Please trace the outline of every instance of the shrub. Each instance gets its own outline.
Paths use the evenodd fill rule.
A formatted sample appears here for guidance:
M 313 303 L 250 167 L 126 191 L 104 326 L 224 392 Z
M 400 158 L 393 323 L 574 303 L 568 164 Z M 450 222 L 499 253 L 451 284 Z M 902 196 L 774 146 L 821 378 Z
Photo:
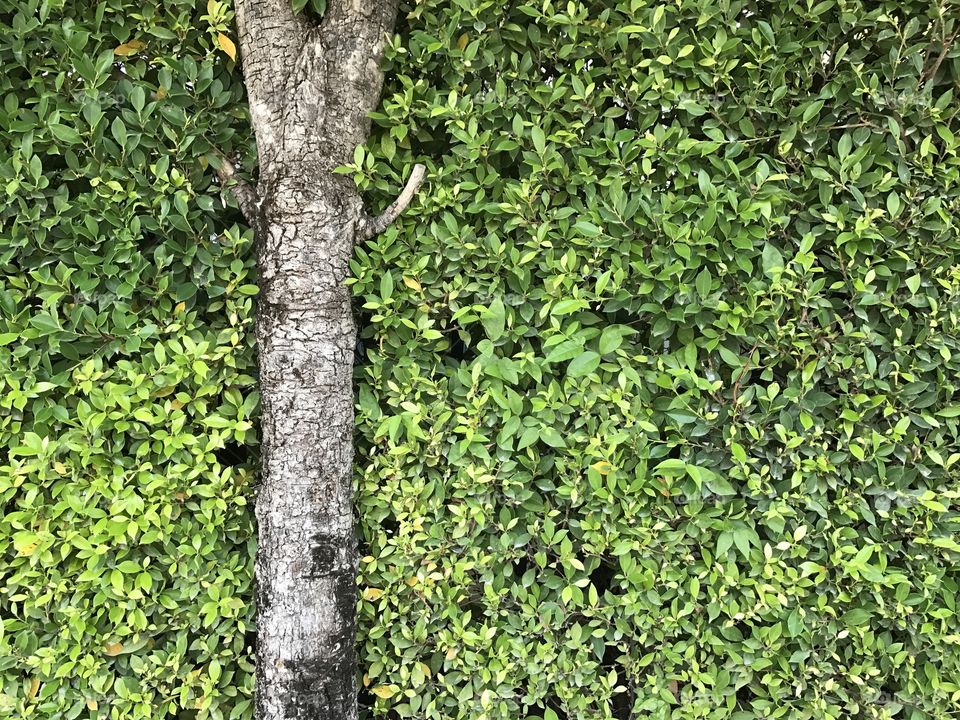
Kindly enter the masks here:
M 956 9 L 927 2 L 715 2 L 427 0 L 408 4 L 387 61 L 388 83 L 372 140 L 350 169 L 376 209 L 395 196 L 412 161 L 431 163 L 431 181 L 402 223 L 357 250 L 353 281 L 362 331 L 358 377 L 358 505 L 363 547 L 360 625 L 365 715 L 420 718 L 948 718 L 960 711 L 956 613 L 958 542 L 958 210 Z M 9 200 L 0 214 L 0 350 L 4 387 L 0 440 L 10 453 L 0 480 L 2 710 L 24 718 L 249 718 L 253 671 L 249 661 L 252 429 L 256 400 L 250 342 L 250 236 L 221 205 L 208 163 L 250 150 L 238 72 L 229 60 L 229 9 L 183 3 L 68 5 L 33 2 L 0 4 L 0 175 Z
M 250 237 L 222 207 L 209 162 L 249 147 L 240 76 L 219 44 L 218 33 L 227 31 L 232 16 L 216 1 L 196 11 L 192 2 L 0 2 L 0 187 L 5 188 L 0 220 L 0 441 L 5 451 L 0 472 L 0 617 L 0 716 L 15 718 L 246 718 L 254 678 L 248 652 L 253 544 L 247 504 L 252 471 L 248 450 L 256 442 L 250 416 L 256 405 L 250 329 L 252 304 Z
M 947 718 L 960 712 L 957 624 L 958 500 L 958 191 L 957 7 L 920 2 L 496 2 L 416 2 L 392 51 L 376 136 L 352 170 L 361 183 L 387 198 L 401 183 L 386 170 L 426 159 L 433 167 L 419 215 L 357 251 L 354 290 L 363 300 L 367 363 L 360 373 L 360 516 L 364 531 L 362 657 L 373 714 L 417 718 Z

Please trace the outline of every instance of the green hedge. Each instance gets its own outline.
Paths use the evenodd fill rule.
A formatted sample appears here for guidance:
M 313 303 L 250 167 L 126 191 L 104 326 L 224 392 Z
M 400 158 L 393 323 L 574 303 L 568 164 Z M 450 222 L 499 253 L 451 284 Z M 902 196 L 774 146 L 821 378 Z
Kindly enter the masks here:
M 377 134 L 355 171 L 364 185 L 384 192 L 400 183 L 390 172 L 425 158 L 433 170 L 417 216 L 357 251 L 355 292 L 364 300 L 367 365 L 359 372 L 361 512 L 365 540 L 362 660 L 377 711 L 413 718 L 948 718 L 960 713 L 958 461 L 960 457 L 960 281 L 958 97 L 960 43 L 940 52 L 960 28 L 960 8 L 923 2 L 557 1 L 450 0 L 416 4 L 391 55 Z
M 248 504 L 254 466 L 244 448 L 256 442 L 251 417 L 256 401 L 251 329 L 253 302 L 251 235 L 236 226 L 236 212 L 223 212 L 210 161 L 250 146 L 240 73 L 218 47 L 218 32 L 231 32 L 232 12 L 213 1 L 207 9 L 186 1 L 70 3 L 0 0 L 0 269 L 0 502 L 1 717 L 150 719 L 197 718 L 249 717 L 254 674 L 245 633 L 251 631 L 252 524 Z
M 960 459 L 960 317 L 958 101 L 960 11 L 928 2 L 784 2 L 600 0 L 428 0 L 405 3 L 373 138 L 351 169 L 375 209 L 396 194 L 412 161 L 430 164 L 430 182 L 402 223 L 357 250 L 353 271 L 364 358 L 358 369 L 358 504 L 363 542 L 360 623 L 364 714 L 374 718 L 949 718 L 960 712 L 958 463 Z M 123 5 L 0 3 L 0 179 L 10 199 L 0 214 L 1 442 L 11 450 L 0 481 L 2 711 L 24 718 L 250 718 L 250 539 L 252 374 L 250 237 L 221 206 L 208 163 L 251 150 L 238 74 L 217 34 L 232 33 L 228 9 L 171 2 Z

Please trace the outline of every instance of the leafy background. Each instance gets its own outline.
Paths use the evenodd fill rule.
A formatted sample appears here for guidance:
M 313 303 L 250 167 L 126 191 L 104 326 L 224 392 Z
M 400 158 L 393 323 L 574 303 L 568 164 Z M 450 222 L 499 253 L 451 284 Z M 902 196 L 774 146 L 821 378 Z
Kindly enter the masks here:
M 218 153 L 245 154 L 251 144 L 240 75 L 224 51 L 218 34 L 230 32 L 232 13 L 217 1 L 199 9 L 193 2 L 27 2 L 0 2 L 0 183 L 4 199 L 0 213 L 0 440 L 5 450 L 0 467 L 0 617 L 1 716 L 15 718 L 195 718 L 249 717 L 253 684 L 251 587 L 252 525 L 249 506 L 255 458 L 244 450 L 254 444 L 255 382 L 251 327 L 253 303 L 251 236 L 222 205 L 211 165 Z
M 960 713 L 957 615 L 960 424 L 958 321 L 958 6 L 947 2 L 551 1 L 425 0 L 406 3 L 386 64 L 388 82 L 371 141 L 350 169 L 376 210 L 396 195 L 413 161 L 427 162 L 430 180 L 403 221 L 356 251 L 353 286 L 359 320 L 357 503 L 362 540 L 360 629 L 363 714 L 374 718 L 950 718 Z M 10 449 L 0 486 L 3 708 L 16 718 L 248 718 L 252 688 L 250 574 L 255 394 L 251 338 L 251 236 L 222 206 L 212 168 L 221 152 L 254 163 L 226 6 L 96 4 L 0 3 L 2 181 L 8 195 L 0 236 L 3 383 L 0 441 Z

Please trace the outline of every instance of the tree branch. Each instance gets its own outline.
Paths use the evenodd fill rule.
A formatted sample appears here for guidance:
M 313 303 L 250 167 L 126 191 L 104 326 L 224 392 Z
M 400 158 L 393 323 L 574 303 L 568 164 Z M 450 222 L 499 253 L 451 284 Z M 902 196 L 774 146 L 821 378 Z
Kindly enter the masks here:
M 235 166 L 226 156 L 219 154 L 220 166 L 216 171 L 221 184 L 221 192 L 231 190 L 244 217 L 251 226 L 255 226 L 259 216 L 259 207 L 257 194 L 253 187 L 243 179 L 237 176 Z
M 308 28 L 301 18 L 294 16 L 290 0 L 236 0 L 235 9 L 242 64 L 252 124 L 256 134 L 261 166 L 268 163 L 276 154 L 282 134 L 284 107 L 288 99 L 289 86 L 295 66 L 307 34 Z
M 416 164 L 403 190 L 396 200 L 375 218 L 366 218 L 363 223 L 361 233 L 365 240 L 382 233 L 388 227 L 407 209 L 420 187 L 424 179 L 426 168 L 421 164 Z
M 948 38 L 945 34 L 942 40 L 942 49 L 931 68 L 924 67 L 924 71 L 918 82 L 918 88 L 923 86 L 927 81 L 934 80 L 939 68 L 950 51 L 953 43 L 960 33 L 960 29 Z

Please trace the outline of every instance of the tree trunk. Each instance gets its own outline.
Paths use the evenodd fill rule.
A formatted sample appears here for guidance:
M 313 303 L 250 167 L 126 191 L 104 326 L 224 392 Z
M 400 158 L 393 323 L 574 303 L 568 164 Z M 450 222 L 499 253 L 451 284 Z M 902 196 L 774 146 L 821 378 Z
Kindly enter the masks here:
M 356 550 L 352 506 L 353 413 L 352 366 L 355 338 L 349 291 L 344 284 L 355 240 L 379 228 L 382 223 L 367 219 L 352 180 L 331 171 L 352 161 L 354 149 L 369 136 L 368 114 L 377 106 L 382 85 L 379 63 L 396 15 L 397 0 L 332 0 L 319 27 L 293 15 L 288 0 L 237 0 L 236 7 L 243 66 L 261 167 L 256 191 L 239 184 L 234 190 L 258 237 L 260 291 L 257 327 L 262 403 L 262 479 L 255 506 L 259 537 L 256 563 L 258 618 L 256 712 L 258 720 L 336 720 L 356 718 L 355 646 Z M 225 179 L 233 173 L 226 162 Z

